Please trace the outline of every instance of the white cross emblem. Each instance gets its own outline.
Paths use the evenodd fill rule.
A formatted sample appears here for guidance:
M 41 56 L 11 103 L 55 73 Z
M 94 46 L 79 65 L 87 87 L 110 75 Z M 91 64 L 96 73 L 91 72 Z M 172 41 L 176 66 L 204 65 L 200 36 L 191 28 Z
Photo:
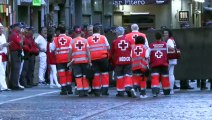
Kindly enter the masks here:
M 156 58 L 161 58 L 163 55 L 164 54 L 160 51 L 156 51 L 155 54 Z
M 122 51 L 126 51 L 126 50 L 128 47 L 128 42 L 127 44 L 125 40 L 121 40 L 119 44 L 118 42 L 118 48 L 122 49 L 120 50 Z
M 60 46 L 61 45 L 65 45 L 67 42 L 67 40 L 62 37 L 61 37 L 59 41 Z

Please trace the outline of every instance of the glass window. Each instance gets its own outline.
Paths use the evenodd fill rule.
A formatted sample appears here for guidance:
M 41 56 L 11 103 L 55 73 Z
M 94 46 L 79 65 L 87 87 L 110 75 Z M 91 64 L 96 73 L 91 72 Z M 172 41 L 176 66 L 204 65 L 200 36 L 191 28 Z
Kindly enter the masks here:
M 83 24 L 91 24 L 91 16 L 89 15 L 83 15 Z
M 94 11 L 99 12 L 103 11 L 102 10 L 102 7 L 103 3 L 102 5 L 102 0 L 94 0 L 94 4 L 93 2 L 94 6 Z
M 105 27 L 111 27 L 111 16 L 105 16 L 104 21 L 104 23 L 103 23 Z
M 104 15 L 112 15 L 113 9 L 113 0 L 105 0 L 104 3 Z
M 82 0 L 82 14 L 87 15 L 91 15 L 91 0 Z

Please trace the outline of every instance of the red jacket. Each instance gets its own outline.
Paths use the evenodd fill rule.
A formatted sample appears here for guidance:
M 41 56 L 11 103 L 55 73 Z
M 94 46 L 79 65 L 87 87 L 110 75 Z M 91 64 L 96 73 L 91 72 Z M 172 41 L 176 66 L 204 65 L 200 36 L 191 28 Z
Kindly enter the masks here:
M 9 42 L 11 43 L 10 46 L 10 50 L 13 51 L 17 51 L 22 50 L 22 46 L 20 44 L 21 39 L 19 34 L 18 31 L 15 30 L 14 29 L 9 37 Z
M 133 49 L 131 47 L 132 43 L 128 40 L 126 40 L 125 36 L 121 36 L 123 37 L 120 37 L 113 41 L 112 45 L 112 49 L 111 53 L 113 54 L 113 65 L 119 65 L 132 64 L 131 50 Z
M 24 38 L 23 44 L 23 48 L 24 52 L 30 53 L 31 51 L 31 43 L 29 42 L 29 38 L 30 37 L 26 36 Z
M 150 44 L 151 53 L 150 54 L 150 67 L 164 67 L 162 66 L 166 67 L 168 66 L 167 51 L 167 49 L 166 42 L 160 41 L 155 41 L 157 42 L 152 42 L 154 43 Z

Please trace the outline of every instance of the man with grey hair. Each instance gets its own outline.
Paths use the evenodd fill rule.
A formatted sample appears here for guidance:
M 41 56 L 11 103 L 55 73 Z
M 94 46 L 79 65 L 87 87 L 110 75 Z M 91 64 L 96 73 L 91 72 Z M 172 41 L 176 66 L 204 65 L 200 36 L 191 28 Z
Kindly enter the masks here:
M 127 34 L 126 35 L 126 39 L 129 40 L 134 44 L 135 44 L 135 40 L 138 36 L 142 36 L 145 40 L 144 46 L 147 50 L 148 52 L 149 50 L 149 48 L 148 41 L 145 34 L 140 32 L 139 31 L 139 26 L 136 24 L 132 24 L 131 27 L 132 32 Z M 137 88 L 139 88 L 138 82 L 136 80 L 136 75 L 133 75 L 133 85 L 135 90 L 137 90 Z
M 86 36 L 84 37 L 88 38 L 88 37 L 93 35 L 93 25 L 88 25 L 87 28 Z
M 126 38 L 134 42 L 135 42 L 136 37 L 141 36 L 145 38 L 145 45 L 148 49 L 149 47 L 149 46 L 147 38 L 145 34 L 140 32 L 139 31 L 139 26 L 136 24 L 132 24 L 131 27 L 132 32 L 127 34 L 126 33 Z
M 131 54 L 132 50 L 132 44 L 130 40 L 127 40 L 125 36 L 124 35 L 124 31 L 125 31 L 123 27 L 117 27 L 115 31 L 117 35 L 118 38 L 117 39 L 113 41 L 112 46 L 112 54 L 113 62 L 115 69 L 114 68 L 115 76 L 117 76 L 117 82 L 116 86 L 118 94 L 115 96 L 119 97 L 123 97 L 124 95 L 125 90 L 129 98 L 130 97 L 136 97 L 136 94 L 134 89 L 133 88 L 132 71 L 132 58 Z

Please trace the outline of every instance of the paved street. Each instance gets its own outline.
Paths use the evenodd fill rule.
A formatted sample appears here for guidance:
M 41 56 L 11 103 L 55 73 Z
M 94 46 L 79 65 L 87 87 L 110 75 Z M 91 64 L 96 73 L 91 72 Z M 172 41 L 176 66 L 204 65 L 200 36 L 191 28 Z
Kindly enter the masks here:
M 212 120 L 212 91 L 200 91 L 198 87 L 194 90 L 184 91 L 176 90 L 174 95 L 166 96 L 160 95 L 156 98 L 151 97 L 151 92 L 149 89 L 147 93 L 149 97 L 147 99 L 133 98 L 128 98 L 127 96 L 123 98 L 119 98 L 115 97 L 116 92 L 115 88 L 111 88 L 110 92 L 110 96 L 97 97 L 91 96 L 84 98 L 80 98 L 76 96 L 72 95 L 68 96 L 59 96 L 59 89 L 51 89 L 47 86 L 40 86 L 20 91 L 9 91 L 0 93 L 0 120 L 72 120 L 76 120 L 80 119 L 89 120 L 106 119 L 117 120 L 134 120 L 138 119 L 145 120 L 206 120 Z M 192 83 L 194 87 L 195 83 Z

